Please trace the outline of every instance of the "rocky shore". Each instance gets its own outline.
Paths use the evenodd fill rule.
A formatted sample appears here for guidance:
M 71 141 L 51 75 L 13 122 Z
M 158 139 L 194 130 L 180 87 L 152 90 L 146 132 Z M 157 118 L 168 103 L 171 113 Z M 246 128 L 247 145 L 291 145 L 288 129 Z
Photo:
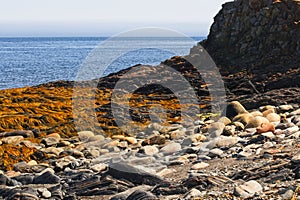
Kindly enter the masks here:
M 16 145 L 24 147 L 24 153 L 30 154 L 29 159 L 7 166 L 7 170 L 0 172 L 0 197 L 6 199 L 153 199 L 297 199 L 300 192 L 298 187 L 299 179 L 300 148 L 299 143 L 300 108 L 296 105 L 264 106 L 254 110 L 248 111 L 238 102 L 231 102 L 228 106 L 226 117 L 218 118 L 211 116 L 197 120 L 193 125 L 185 127 L 180 124 L 165 126 L 155 123 L 149 125 L 145 131 L 137 133 L 136 137 L 131 137 L 120 135 L 115 135 L 111 138 L 96 135 L 90 131 L 79 132 L 77 136 L 69 138 L 63 138 L 58 134 L 50 134 L 41 138 L 39 143 L 35 142 L 36 133 L 29 131 L 18 131 L 2 133 L 1 146 L 10 145 Z M 10 152 L 2 149 L 8 158 L 16 158 L 21 155 L 14 155 L 14 151 Z
M 140 129 L 132 129 L 130 133 L 125 132 L 117 125 L 112 112 L 112 93 L 119 80 L 134 87 L 133 78 L 143 78 L 152 73 L 159 73 L 165 79 L 171 79 L 173 85 L 178 86 L 183 82 L 174 79 L 174 74 L 164 72 L 159 66 L 151 67 L 143 73 L 124 78 L 124 74 L 130 70 L 142 66 L 135 66 L 99 79 L 92 95 L 85 95 L 90 88 L 89 81 L 77 84 L 82 94 L 74 97 L 74 82 L 61 81 L 30 87 L 4 90 L 0 90 L 0 199 L 122 199 L 127 200 L 146 199 L 300 199 L 300 174 L 299 169 L 300 158 L 299 131 L 300 121 L 299 80 L 300 2 L 296 0 L 237 0 L 225 4 L 217 16 L 207 39 L 199 43 L 210 53 L 216 63 L 224 81 L 227 100 L 222 103 L 228 108 L 221 113 L 213 113 L 213 99 L 208 88 L 209 84 L 204 81 L 205 76 L 215 76 L 216 71 L 208 70 L 201 74 L 187 60 L 194 57 L 196 52 L 203 47 L 199 46 L 192 47 L 190 55 L 183 57 L 176 56 L 161 63 L 179 72 L 189 82 L 196 94 L 201 113 L 190 113 L 197 115 L 197 120 L 183 122 L 181 116 L 181 108 L 187 105 L 189 109 L 194 105 L 184 104 L 167 88 L 154 84 L 137 89 L 130 97 L 130 116 Z M 153 106 L 159 104 L 167 113 L 165 122 L 152 122 L 149 113 Z M 92 109 L 99 125 L 80 129 L 81 125 L 95 123 L 89 114 Z M 74 116 L 73 99 L 82 101 L 79 112 Z M 87 106 L 86 102 L 92 102 L 92 108 Z

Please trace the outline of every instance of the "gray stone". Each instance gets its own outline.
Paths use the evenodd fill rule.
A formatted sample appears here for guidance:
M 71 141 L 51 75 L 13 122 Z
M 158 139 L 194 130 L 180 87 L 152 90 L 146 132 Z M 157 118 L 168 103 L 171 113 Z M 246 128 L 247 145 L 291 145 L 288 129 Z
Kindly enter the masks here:
M 296 155 L 292 157 L 291 161 L 297 164 L 300 164 L 300 153 L 296 154 Z
M 212 158 L 217 157 L 222 157 L 224 153 L 221 149 L 216 148 L 211 150 L 210 149 L 208 156 Z
M 24 139 L 24 137 L 22 136 L 8 136 L 10 137 L 6 137 L 2 139 L 1 138 L 1 142 L 5 144 L 10 144 L 19 145 Z
M 196 199 L 196 198 L 201 196 L 202 194 L 200 191 L 194 188 L 192 188 L 189 192 L 184 195 L 184 199 Z
M 200 170 L 208 167 L 209 165 L 209 164 L 204 162 L 200 162 L 200 163 L 195 164 L 190 168 L 193 170 Z
M 180 151 L 181 150 L 181 146 L 180 144 L 175 142 L 172 142 L 166 145 L 162 148 L 160 149 L 160 153 L 161 152 L 166 155 L 175 153 Z
M 230 137 L 222 136 L 218 138 L 216 142 L 216 147 L 224 147 L 229 148 L 233 146 L 238 143 L 239 139 L 238 137 Z
M 257 193 L 258 193 L 262 192 L 263 188 L 262 187 L 257 181 L 253 180 L 246 182 L 243 184 L 236 187 L 235 186 L 234 193 L 235 195 L 244 198 L 248 198 L 253 196 Z
M 271 140 L 273 140 L 277 137 L 271 132 L 268 132 L 260 134 L 267 138 Z
M 162 183 L 164 181 L 159 177 L 157 176 L 144 171 L 135 167 L 124 162 L 118 162 L 116 163 L 111 163 L 109 164 L 109 168 L 106 174 L 111 176 L 117 179 L 124 179 L 129 181 L 135 184 L 139 184 L 154 185 Z
M 229 125 L 225 126 L 225 127 L 223 131 L 223 135 L 227 136 L 231 136 L 235 134 L 235 126 L 232 126 Z
M 47 147 L 52 146 L 53 146 L 57 145 L 60 141 L 61 140 L 55 137 L 47 137 L 42 139 L 42 143 L 46 145 Z
M 220 122 L 215 122 L 211 124 L 208 130 L 208 134 L 209 133 L 211 138 L 216 138 L 220 136 L 222 134 L 225 127 L 224 123 Z
M 143 147 L 141 148 L 143 149 L 141 149 L 143 153 L 149 156 L 152 156 L 158 153 L 159 151 L 157 147 L 148 145 Z
M 35 184 L 55 184 L 60 183 L 60 177 L 56 176 L 53 172 L 49 171 L 45 171 L 45 172 L 38 176 L 34 177 L 33 182 Z
M 293 106 L 291 105 L 282 105 L 278 106 L 278 108 L 280 113 L 285 112 L 292 110 L 293 110 Z
M 288 190 L 283 194 L 281 195 L 282 199 L 285 200 L 289 200 L 293 199 L 294 191 L 292 190 Z
M 80 140 L 81 141 L 85 142 L 89 140 L 89 139 L 94 137 L 95 135 L 93 132 L 89 131 L 82 131 L 77 133 Z

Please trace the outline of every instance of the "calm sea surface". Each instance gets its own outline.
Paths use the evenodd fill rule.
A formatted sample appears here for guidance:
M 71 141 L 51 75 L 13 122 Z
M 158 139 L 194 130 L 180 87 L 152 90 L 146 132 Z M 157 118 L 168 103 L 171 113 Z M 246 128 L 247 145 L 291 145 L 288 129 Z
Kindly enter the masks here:
M 114 60 L 105 71 L 104 75 L 124 69 L 137 64 L 145 64 L 156 65 L 165 60 L 175 55 L 185 55 L 189 53 L 189 49 L 192 47 L 191 42 L 183 38 L 122 38 L 118 41 L 114 43 L 113 42 L 108 45 L 100 45 L 108 38 L 84 37 L 66 37 L 62 38 L 56 37 L 42 38 L 0 38 L 0 89 L 30 86 L 57 80 L 75 80 L 78 71 L 90 53 L 97 47 L 103 52 L 103 56 L 107 51 L 116 52 L 125 47 L 133 45 L 138 46 L 137 50 L 126 53 Z M 194 37 L 194 44 L 205 38 L 202 37 Z M 169 49 L 167 51 L 161 49 L 163 48 Z

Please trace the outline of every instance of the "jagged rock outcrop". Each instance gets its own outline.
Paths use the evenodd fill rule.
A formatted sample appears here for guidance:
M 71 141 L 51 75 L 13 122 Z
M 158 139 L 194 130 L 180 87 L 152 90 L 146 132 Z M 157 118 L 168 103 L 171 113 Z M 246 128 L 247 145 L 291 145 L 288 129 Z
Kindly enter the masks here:
M 300 85 L 300 0 L 236 0 L 224 4 L 222 8 L 215 17 L 208 36 L 206 40 L 202 41 L 196 46 L 191 49 L 191 54 L 195 53 L 201 46 L 205 48 L 217 64 L 223 77 L 228 93 L 228 99 L 238 100 L 251 107 L 254 99 L 258 106 L 259 102 L 281 104 L 288 103 L 298 103 L 296 100 L 300 94 L 298 89 Z M 289 90 L 288 95 L 279 92 L 285 92 Z
M 239 71 L 243 68 L 259 73 L 271 70 L 282 72 L 289 68 L 298 68 L 300 55 L 300 0 L 236 0 L 224 4 L 220 12 L 215 16 L 214 21 L 207 39 L 200 43 L 210 54 L 218 65 L 232 73 Z

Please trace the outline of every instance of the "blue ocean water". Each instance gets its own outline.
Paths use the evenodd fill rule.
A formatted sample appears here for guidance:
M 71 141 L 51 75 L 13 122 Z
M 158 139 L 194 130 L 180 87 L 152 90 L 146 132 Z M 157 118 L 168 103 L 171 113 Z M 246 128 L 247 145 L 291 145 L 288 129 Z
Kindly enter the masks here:
M 127 53 L 117 59 L 105 70 L 104 75 L 124 69 L 137 64 L 145 64 L 156 65 L 165 60 L 175 55 L 185 55 L 189 53 L 188 51 L 192 46 L 190 42 L 183 38 L 161 38 L 157 37 L 153 38 L 122 38 L 115 44 L 108 46 L 101 46 L 101 42 L 103 42 L 108 38 L 100 37 L 37 37 L 35 38 L 0 38 L 0 89 L 13 88 L 35 85 L 58 80 L 75 80 L 78 71 L 85 60 L 95 47 L 100 46 L 101 51 L 105 52 L 109 51 L 113 52 L 118 50 L 123 47 L 134 44 L 140 47 L 138 50 Z M 195 44 L 203 39 L 203 37 L 193 37 Z M 171 51 L 162 50 L 161 47 L 165 47 Z M 153 48 L 146 48 L 149 46 Z

